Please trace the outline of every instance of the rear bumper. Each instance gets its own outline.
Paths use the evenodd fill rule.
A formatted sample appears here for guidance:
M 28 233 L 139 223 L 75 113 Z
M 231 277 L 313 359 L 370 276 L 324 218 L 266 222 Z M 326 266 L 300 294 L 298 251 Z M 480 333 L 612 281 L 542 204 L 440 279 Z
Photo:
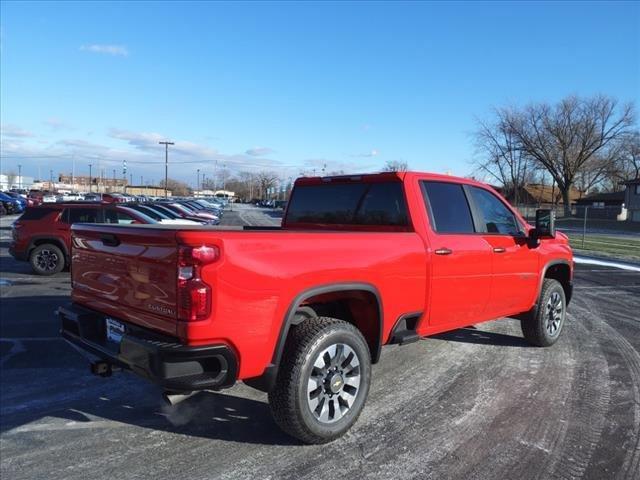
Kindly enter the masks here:
M 119 344 L 106 339 L 106 330 L 105 315 L 75 304 L 60 307 L 56 312 L 61 322 L 61 334 L 63 338 L 91 360 L 100 360 L 131 371 L 159 385 L 168 390 L 180 392 L 210 389 L 215 390 L 232 386 L 237 378 L 237 359 L 232 350 L 226 345 L 213 345 L 193 347 L 181 344 L 174 338 L 158 334 L 150 330 L 116 319 L 125 326 L 125 331 Z

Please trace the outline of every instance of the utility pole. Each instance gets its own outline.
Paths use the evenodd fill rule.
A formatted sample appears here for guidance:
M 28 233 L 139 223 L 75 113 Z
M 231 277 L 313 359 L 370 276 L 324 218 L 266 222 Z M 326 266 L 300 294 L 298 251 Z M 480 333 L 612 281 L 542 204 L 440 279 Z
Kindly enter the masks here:
M 165 145 L 165 182 L 164 186 L 165 198 L 167 198 L 168 194 L 167 194 L 168 172 L 168 146 L 170 145 L 174 145 L 174 142 L 164 141 L 160 141 L 159 144 L 164 145 Z
M 50 187 L 53 191 L 53 170 L 50 170 Z
M 133 185 L 133 176 L 131 172 L 130 175 L 130 185 Z
M 116 183 L 116 171 L 117 170 L 113 169 L 113 182 L 112 191 L 115 191 Z
M 223 178 L 223 195 L 226 199 L 227 198 L 226 189 L 226 163 L 224 163 L 223 166 L 223 172 L 222 170 Z
M 22 165 L 20 164 L 18 164 L 18 172 L 19 170 L 18 177 L 18 183 L 19 189 L 22 189 L 22 178 L 21 173 Z
M 89 164 L 89 182 L 90 194 L 92 191 L 92 164 Z
M 196 187 L 196 191 L 197 193 L 200 189 L 200 169 L 197 169 L 197 178 Z

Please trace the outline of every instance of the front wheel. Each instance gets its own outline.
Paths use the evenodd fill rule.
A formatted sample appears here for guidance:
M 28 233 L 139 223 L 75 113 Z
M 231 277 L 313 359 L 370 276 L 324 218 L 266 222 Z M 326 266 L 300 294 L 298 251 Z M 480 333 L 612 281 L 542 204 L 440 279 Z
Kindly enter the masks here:
M 371 363 L 369 349 L 361 333 L 349 323 L 328 317 L 318 317 L 306 320 L 292 329 L 286 344 L 284 357 L 279 369 L 276 385 L 269 395 L 269 401 L 275 421 L 286 433 L 306 443 L 314 444 L 325 443 L 340 437 L 355 423 L 363 408 L 369 391 L 371 372 Z
M 55 245 L 51 244 L 42 244 L 33 249 L 30 256 L 30 263 L 34 272 L 39 275 L 50 275 L 58 273 L 62 271 L 65 265 L 65 258 L 61 249 Z
M 558 339 L 565 323 L 566 313 L 566 298 L 564 290 L 561 284 L 556 279 L 545 279 L 543 283 L 539 299 L 535 307 L 521 319 L 521 327 L 525 339 L 532 345 L 544 347 L 553 345 Z

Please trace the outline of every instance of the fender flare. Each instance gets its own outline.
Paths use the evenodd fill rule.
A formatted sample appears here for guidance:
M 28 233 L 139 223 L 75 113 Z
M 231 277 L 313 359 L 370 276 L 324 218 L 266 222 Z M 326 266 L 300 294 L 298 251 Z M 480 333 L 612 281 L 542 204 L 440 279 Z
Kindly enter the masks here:
M 381 296 L 377 288 L 372 284 L 358 282 L 328 284 L 312 287 L 304 290 L 294 297 L 286 311 L 274 349 L 271 361 L 261 376 L 245 380 L 244 383 L 256 389 L 268 392 L 273 388 L 277 377 L 278 370 L 282 357 L 287 337 L 291 327 L 300 323 L 296 318 L 296 313 L 301 304 L 306 300 L 317 295 L 354 290 L 364 291 L 373 294 L 376 299 L 378 311 L 378 338 L 375 346 L 371 350 L 372 363 L 377 363 L 380 357 L 383 338 L 383 328 L 384 322 Z
M 68 263 L 70 259 L 69 251 L 64 240 L 60 237 L 51 236 L 43 235 L 37 235 L 39 236 L 34 236 L 30 239 L 29 244 L 27 248 L 27 256 L 30 257 L 32 250 L 37 247 L 36 242 L 43 240 L 47 241 L 56 245 L 60 247 L 65 257 L 65 262 Z
M 573 271 L 572 265 L 570 261 L 565 259 L 560 259 L 558 260 L 552 260 L 545 264 L 542 270 L 540 275 L 538 287 L 535 299 L 535 305 L 537 305 L 540 294 L 545 277 L 546 279 L 546 274 L 549 268 L 558 265 L 565 265 L 569 268 L 570 276 L 569 288 L 569 292 L 567 296 L 567 306 L 571 299 Z

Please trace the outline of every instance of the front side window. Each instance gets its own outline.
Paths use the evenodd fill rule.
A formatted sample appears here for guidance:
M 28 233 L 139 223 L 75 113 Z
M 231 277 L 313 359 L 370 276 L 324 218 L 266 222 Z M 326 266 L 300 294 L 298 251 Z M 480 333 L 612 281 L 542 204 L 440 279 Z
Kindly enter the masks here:
M 459 184 L 446 182 L 426 181 L 422 181 L 422 188 L 425 202 L 431 218 L 433 229 L 438 233 L 446 233 L 450 234 L 459 233 L 474 233 L 474 226 L 470 209 L 463 187 Z
M 472 194 L 477 207 L 483 217 L 482 221 L 487 233 L 495 233 L 507 235 L 516 235 L 521 233 L 521 229 L 513 213 L 507 208 L 505 204 L 489 191 L 478 187 L 471 187 Z

